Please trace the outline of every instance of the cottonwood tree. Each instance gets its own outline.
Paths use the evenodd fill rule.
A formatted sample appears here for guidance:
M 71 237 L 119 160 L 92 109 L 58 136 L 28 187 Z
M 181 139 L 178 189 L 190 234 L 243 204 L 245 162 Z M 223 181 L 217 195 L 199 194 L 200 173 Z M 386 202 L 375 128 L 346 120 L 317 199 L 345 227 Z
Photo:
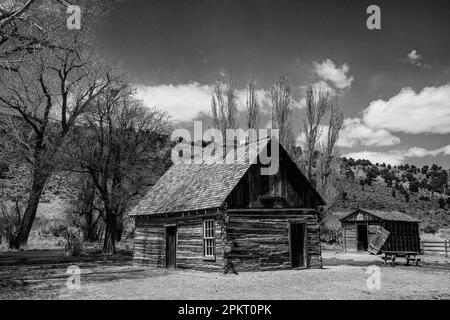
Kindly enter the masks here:
M 337 97 L 319 90 L 315 90 L 312 85 L 308 85 L 306 92 L 306 119 L 304 119 L 304 139 L 303 154 L 307 176 L 310 180 L 314 182 L 317 189 L 327 203 L 324 212 L 331 208 L 342 193 L 342 171 L 340 158 L 336 146 L 343 123 L 343 113 L 339 106 Z M 328 131 L 324 142 L 319 141 L 322 134 L 322 130 L 321 123 L 326 113 L 329 113 Z
M 236 83 L 231 76 L 226 82 L 221 75 L 215 85 L 211 101 L 211 109 L 215 128 L 221 131 L 225 145 L 227 144 L 226 137 L 226 129 L 236 129 L 238 126 L 238 107 L 236 89 Z
M 81 8 L 83 16 L 83 22 L 82 26 L 84 30 L 88 29 L 99 19 L 107 13 L 112 1 L 99 1 L 79 0 L 75 1 L 69 0 L 9 0 L 0 2 L 0 70 L 12 72 L 17 71 L 22 63 L 32 58 L 34 54 L 45 48 L 55 49 L 60 48 L 64 45 L 61 41 L 61 32 L 67 31 L 66 24 L 68 6 L 75 4 Z
M 18 234 L 13 243 L 14 249 L 26 244 L 35 218 L 37 209 L 44 187 L 57 165 L 59 151 L 66 141 L 66 138 L 76 124 L 80 116 L 89 108 L 96 97 L 108 89 L 115 81 L 115 76 L 113 72 L 105 71 L 105 67 L 93 53 L 90 47 L 90 35 L 92 31 L 86 22 L 86 28 L 79 31 L 72 30 L 68 32 L 64 23 L 60 29 L 54 29 L 52 34 L 54 41 L 59 43 L 58 47 L 45 46 L 30 54 L 18 64 L 16 69 L 0 77 L 0 109 L 7 110 L 12 115 L 8 121 L 4 121 L 2 125 L 7 127 L 8 138 L 22 148 L 25 158 L 31 166 L 31 174 L 30 189 L 26 206 Z M 53 19 L 62 23 L 57 11 L 48 10 L 46 19 Z
M 141 102 L 133 97 L 133 90 L 124 85 L 118 88 L 104 92 L 96 98 L 92 108 L 82 116 L 82 125 L 75 130 L 70 144 L 68 148 L 68 154 L 91 179 L 102 202 L 104 213 L 105 230 L 103 252 L 109 254 L 115 253 L 116 242 L 122 219 L 131 202 L 142 190 L 146 173 L 152 173 L 157 165 L 161 165 L 161 147 L 167 142 L 169 124 L 167 114 L 162 112 L 155 108 L 146 108 Z
M 316 185 L 318 191 L 322 196 L 326 203 L 325 212 L 334 205 L 342 192 L 343 184 L 343 177 L 341 160 L 336 148 L 336 144 L 339 138 L 339 134 L 343 124 L 343 112 L 338 106 L 336 97 L 332 97 L 330 109 L 328 130 L 326 142 L 322 143 L 319 148 L 319 157 L 317 162 Z
M 287 76 L 281 76 L 276 82 L 274 86 L 272 87 L 270 92 L 272 104 L 272 129 L 279 129 L 279 139 L 282 144 L 289 153 L 292 153 L 292 149 L 294 144 L 294 140 L 292 128 L 292 114 L 293 110 L 290 83 Z
M 19 65 L 30 54 L 36 50 L 39 50 L 39 47 L 44 44 L 50 45 L 48 38 L 48 32 L 40 23 L 43 13 L 40 9 L 39 0 L 13 1 L 3 1 L 0 5 L 0 69 L 11 71 L 17 71 Z
M 100 240 L 102 232 L 104 231 L 104 225 L 103 221 L 104 215 L 104 208 L 95 186 L 92 181 L 91 177 L 87 174 L 83 174 L 80 178 L 77 184 L 77 198 L 67 210 L 67 215 L 72 225 L 83 231 L 84 241 L 94 242 Z
M 330 95 L 320 90 L 315 90 L 311 84 L 308 84 L 305 95 L 306 105 L 306 117 L 303 121 L 303 129 L 304 139 L 302 153 L 304 159 L 306 174 L 307 178 L 311 181 L 313 180 L 313 170 L 315 159 L 316 161 L 318 143 L 321 133 L 321 127 L 320 125 L 330 103 Z
M 260 104 L 258 98 L 258 97 L 255 86 L 255 82 L 254 80 L 250 80 L 247 85 L 247 98 L 246 102 L 247 112 L 247 127 L 250 129 L 256 129 L 258 126 L 260 118 Z

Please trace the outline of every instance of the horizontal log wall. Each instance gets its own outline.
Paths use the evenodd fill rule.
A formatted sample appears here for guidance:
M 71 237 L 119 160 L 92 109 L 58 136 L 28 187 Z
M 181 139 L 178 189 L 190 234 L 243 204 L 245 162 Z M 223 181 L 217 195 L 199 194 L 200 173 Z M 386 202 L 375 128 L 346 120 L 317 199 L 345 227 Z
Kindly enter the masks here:
M 138 264 L 145 264 L 154 267 L 160 267 L 164 268 L 166 265 L 166 225 L 177 225 L 177 243 L 176 264 L 177 268 L 194 269 L 208 271 L 223 271 L 223 263 L 222 228 L 222 213 L 214 216 L 209 216 L 161 218 L 153 218 L 149 219 L 137 217 L 136 221 L 136 227 L 134 241 L 135 245 L 134 250 L 134 262 Z M 215 219 L 216 256 L 216 260 L 205 260 L 203 254 L 203 221 L 206 219 Z
M 258 271 L 287 269 L 291 268 L 289 241 L 289 223 L 305 223 L 306 227 L 307 265 L 312 268 L 321 268 L 322 264 L 320 243 L 319 236 L 319 227 L 317 219 L 317 214 L 313 211 L 273 209 L 266 209 L 260 211 L 256 210 L 231 210 L 227 212 L 228 218 L 228 222 L 226 225 L 226 239 L 224 242 L 228 252 L 225 253 L 226 265 L 226 272 L 231 271 Z

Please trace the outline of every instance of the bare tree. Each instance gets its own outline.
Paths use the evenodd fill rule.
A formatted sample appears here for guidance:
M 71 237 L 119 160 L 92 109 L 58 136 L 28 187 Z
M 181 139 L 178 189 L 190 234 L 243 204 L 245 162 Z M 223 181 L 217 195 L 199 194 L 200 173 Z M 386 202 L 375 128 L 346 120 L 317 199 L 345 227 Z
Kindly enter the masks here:
M 15 249 L 25 245 L 35 218 L 38 205 L 45 184 L 56 167 L 58 154 L 68 135 L 80 116 L 89 108 L 96 97 L 102 93 L 114 83 L 115 76 L 104 68 L 92 52 L 86 40 L 91 38 L 86 33 L 89 29 L 67 33 L 62 31 L 60 36 L 65 35 L 57 41 L 63 45 L 56 47 L 44 47 L 19 64 L 17 70 L 9 72 L 7 76 L 0 77 L 1 84 L 0 91 L 0 109 L 8 110 L 11 115 L 10 120 L 4 123 L 8 128 L 10 138 L 23 148 L 23 154 L 31 166 L 31 187 L 21 226 L 14 244 Z
M 314 182 L 317 189 L 324 199 L 326 203 L 325 213 L 335 202 L 340 194 L 342 180 L 339 156 L 337 151 L 336 146 L 343 123 L 343 113 L 339 106 L 337 97 L 321 90 L 315 90 L 311 84 L 309 84 L 306 91 L 306 119 L 303 120 L 304 124 L 304 143 L 302 151 L 302 161 L 305 165 L 307 177 Z M 324 117 L 329 111 L 329 116 L 328 131 L 326 135 L 326 141 L 320 143 L 320 139 L 323 134 L 321 124 Z
M 93 108 L 83 116 L 83 125 L 77 129 L 69 148 L 70 157 L 75 160 L 83 171 L 89 174 L 102 202 L 104 210 L 105 231 L 103 253 L 115 254 L 115 246 L 121 221 L 133 198 L 141 192 L 144 184 L 145 172 L 150 173 L 154 171 L 156 166 L 161 164 L 161 155 L 160 148 L 161 144 L 166 142 L 168 135 L 168 115 L 156 109 L 150 109 L 143 106 L 141 102 L 133 98 L 132 90 L 125 86 L 105 92 L 96 99 Z
M 258 96 L 255 87 L 255 81 L 251 79 L 248 83 L 247 88 L 247 99 L 246 103 L 247 109 L 247 126 L 249 129 L 252 128 L 254 129 L 258 127 L 258 125 L 260 118 L 260 105 L 258 100 Z
M 221 131 L 225 144 L 227 144 L 226 137 L 226 129 L 236 129 L 238 126 L 238 109 L 236 87 L 236 83 L 231 76 L 226 83 L 221 75 L 216 83 L 211 101 L 211 108 L 215 127 Z
M 98 23 L 99 19 L 107 13 L 110 2 L 106 1 L 99 1 L 79 0 L 75 1 L 57 0 L 10 0 L 0 2 L 0 70 L 15 72 L 19 69 L 22 63 L 31 59 L 32 60 L 34 55 L 45 48 L 50 49 L 60 49 L 64 46 L 63 35 L 67 33 L 66 20 L 68 16 L 66 12 L 67 7 L 73 3 L 79 6 L 83 13 L 83 21 L 82 26 L 83 30 L 91 30 L 93 24 Z M 92 32 L 86 32 L 85 35 L 92 35 Z
M 343 112 L 338 106 L 336 97 L 332 97 L 330 109 L 329 124 L 326 143 L 321 144 L 319 148 L 319 156 L 317 162 L 317 171 L 316 175 L 317 183 L 317 189 L 324 199 L 326 203 L 325 212 L 334 205 L 336 201 L 341 194 L 342 186 L 342 181 L 343 175 L 341 169 L 341 163 L 339 155 L 336 149 L 336 144 L 339 138 L 339 134 L 343 124 Z
M 281 76 L 274 85 L 271 90 L 272 110 L 272 129 L 279 129 L 279 137 L 280 141 L 287 151 L 291 154 L 294 142 L 294 138 L 292 128 L 292 115 L 293 107 L 292 109 L 291 87 L 287 76 Z
M 91 177 L 87 174 L 83 174 L 80 178 L 78 185 L 77 199 L 73 202 L 71 207 L 68 208 L 67 215 L 72 225 L 81 230 L 82 230 L 85 240 L 92 242 L 98 241 L 101 237 L 101 234 L 104 230 L 104 208 L 95 186 L 92 181 Z
M 321 134 L 321 129 L 320 124 L 329 106 L 330 95 L 320 90 L 316 91 L 310 83 L 306 90 L 306 119 L 303 120 L 304 132 L 304 144 L 302 149 L 306 171 L 306 175 L 311 182 L 313 179 L 313 166 L 317 155 L 316 152 L 318 144 L 318 140 Z

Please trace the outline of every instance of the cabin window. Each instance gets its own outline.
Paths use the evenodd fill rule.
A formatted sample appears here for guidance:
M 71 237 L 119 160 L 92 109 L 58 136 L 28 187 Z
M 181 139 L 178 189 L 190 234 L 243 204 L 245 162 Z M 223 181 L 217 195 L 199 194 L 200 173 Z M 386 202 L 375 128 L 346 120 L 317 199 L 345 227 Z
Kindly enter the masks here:
M 207 258 L 215 258 L 215 222 L 212 218 L 211 220 L 205 220 L 204 223 L 204 232 L 203 236 L 204 240 L 204 257 Z

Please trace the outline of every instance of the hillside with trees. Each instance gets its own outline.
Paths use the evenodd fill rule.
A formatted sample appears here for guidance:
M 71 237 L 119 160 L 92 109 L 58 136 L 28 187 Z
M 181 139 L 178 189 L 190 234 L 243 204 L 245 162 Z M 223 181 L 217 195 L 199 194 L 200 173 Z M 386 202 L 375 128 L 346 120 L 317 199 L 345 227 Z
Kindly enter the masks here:
M 343 212 L 348 212 L 356 208 L 367 208 L 385 210 L 398 210 L 414 216 L 422 221 L 421 226 L 422 231 L 426 233 L 435 233 L 440 228 L 448 228 L 450 221 L 450 202 L 449 171 L 435 164 L 430 166 L 426 165 L 420 168 L 413 165 L 405 164 L 394 166 L 387 164 L 372 163 L 367 160 L 358 160 L 342 158 L 343 179 L 341 196 L 332 208 L 332 212 L 336 213 Z

